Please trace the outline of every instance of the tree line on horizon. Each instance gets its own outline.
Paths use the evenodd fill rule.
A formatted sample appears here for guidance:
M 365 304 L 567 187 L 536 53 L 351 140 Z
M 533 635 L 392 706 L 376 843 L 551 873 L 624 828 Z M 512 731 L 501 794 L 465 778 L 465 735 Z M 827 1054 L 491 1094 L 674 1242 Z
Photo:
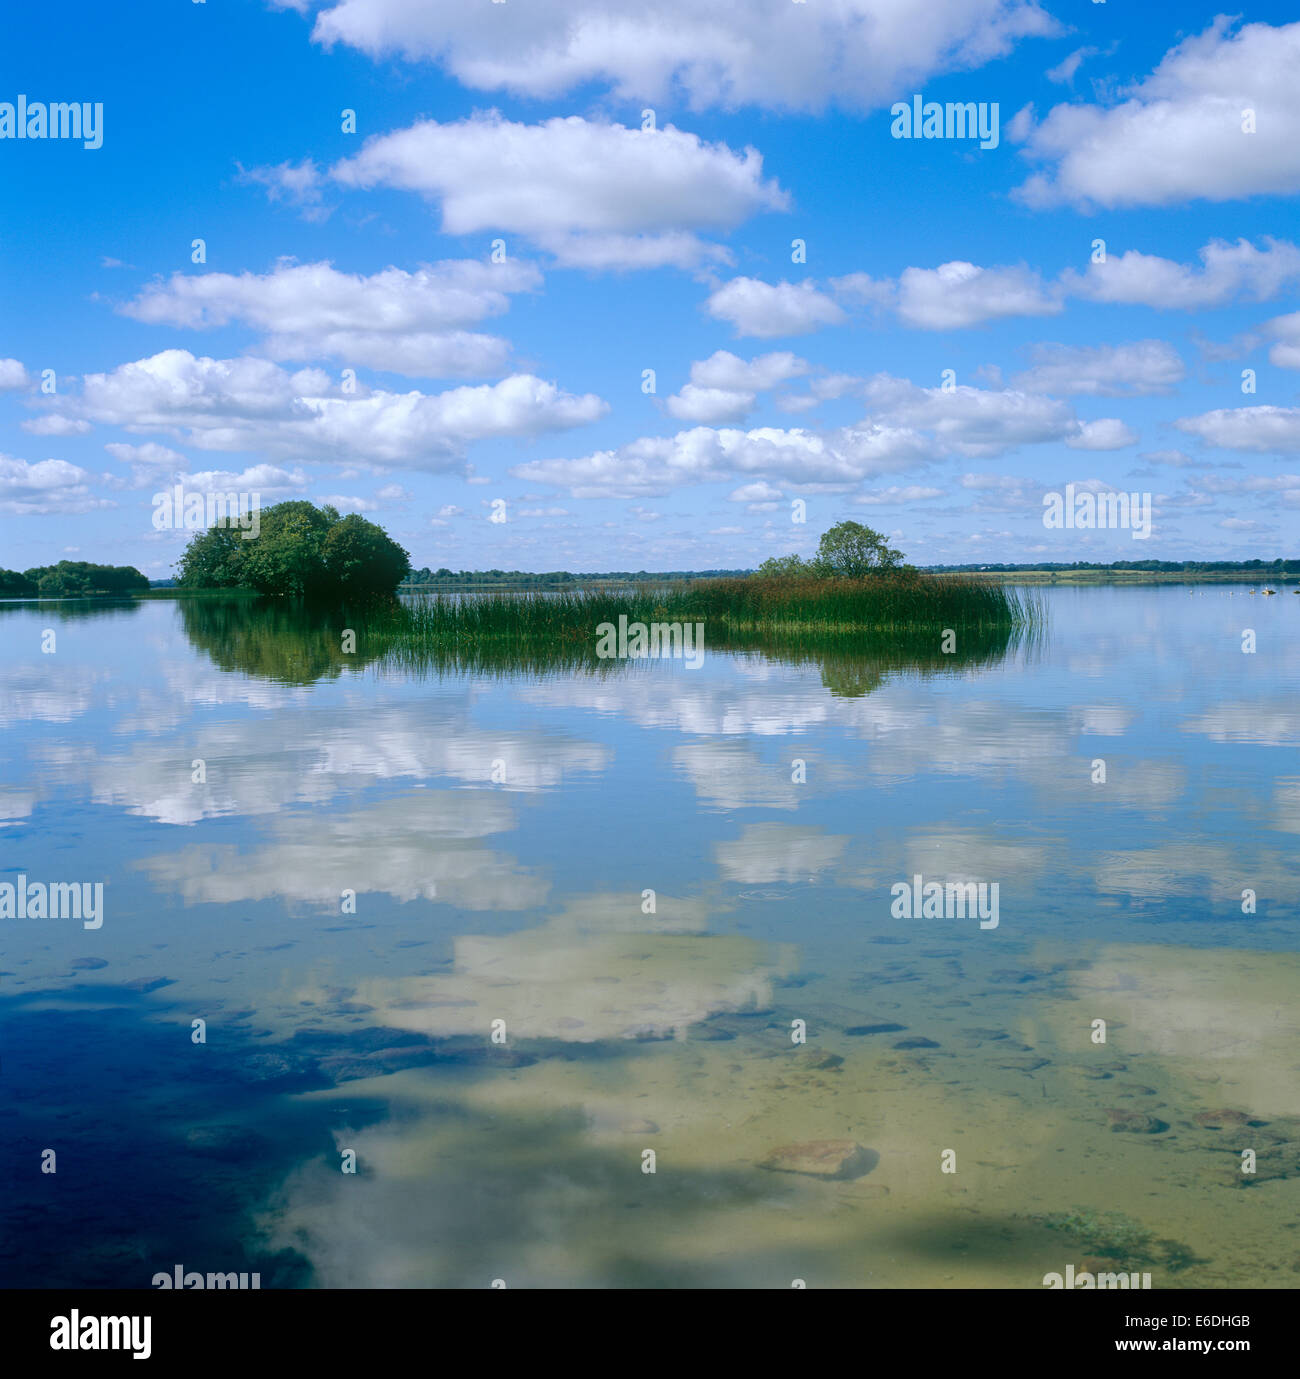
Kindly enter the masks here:
M 150 586 L 148 578 L 134 566 L 113 566 L 66 560 L 53 565 L 30 568 L 22 572 L 0 569 L 0 597 L 63 597 L 102 594 L 130 594 L 148 590 Z

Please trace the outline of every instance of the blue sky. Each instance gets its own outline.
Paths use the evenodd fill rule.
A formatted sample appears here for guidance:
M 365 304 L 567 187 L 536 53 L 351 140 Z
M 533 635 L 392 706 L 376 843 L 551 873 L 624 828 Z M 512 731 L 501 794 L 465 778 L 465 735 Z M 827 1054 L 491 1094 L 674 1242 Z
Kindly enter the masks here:
M 153 529 L 153 495 L 169 486 L 330 500 L 382 523 L 419 566 L 594 569 L 738 567 L 815 544 L 821 529 L 848 516 L 882 529 L 916 562 L 1288 557 L 1300 501 L 1300 226 L 1300 26 L 1271 4 L 1229 20 L 1196 6 L 1168 15 L 1123 5 L 940 0 L 924 9 L 892 0 L 753 0 L 742 6 L 583 0 L 141 2 L 123 10 L 74 3 L 56 23 L 28 8 L 11 16 L 0 102 L 102 102 L 102 143 L 0 137 L 8 193 L 0 206 L 0 566 L 20 569 L 66 557 L 137 565 L 155 579 L 169 574 L 187 534 Z M 1153 532 L 1046 530 L 1042 499 L 1066 487 L 1152 494 Z M 914 97 L 997 107 L 997 147 L 962 138 L 895 139 L 891 106 Z

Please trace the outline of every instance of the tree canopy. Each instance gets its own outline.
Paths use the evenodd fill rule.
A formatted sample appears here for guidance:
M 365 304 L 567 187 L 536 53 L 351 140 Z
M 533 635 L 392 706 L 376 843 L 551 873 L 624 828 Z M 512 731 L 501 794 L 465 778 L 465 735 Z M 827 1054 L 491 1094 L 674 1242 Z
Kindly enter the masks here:
M 64 597 L 98 594 L 127 594 L 147 590 L 149 586 L 148 578 L 135 567 L 99 565 L 82 561 L 60 561 L 55 565 L 31 568 L 23 572 L 0 570 L 0 596 L 17 597 L 33 596 Z
M 270 596 L 321 598 L 359 597 L 392 594 L 410 571 L 408 554 L 377 525 L 354 513 L 342 518 L 334 507 L 318 507 L 306 500 L 290 500 L 261 511 L 259 535 L 249 540 L 238 526 L 215 526 L 194 536 L 178 564 L 178 584 L 184 588 L 243 588 Z
M 821 535 L 817 557 L 807 561 L 795 554 L 769 558 L 758 569 L 757 574 L 766 577 L 808 576 L 822 578 L 858 578 L 905 569 L 902 552 L 888 546 L 882 534 L 858 522 L 845 519 Z

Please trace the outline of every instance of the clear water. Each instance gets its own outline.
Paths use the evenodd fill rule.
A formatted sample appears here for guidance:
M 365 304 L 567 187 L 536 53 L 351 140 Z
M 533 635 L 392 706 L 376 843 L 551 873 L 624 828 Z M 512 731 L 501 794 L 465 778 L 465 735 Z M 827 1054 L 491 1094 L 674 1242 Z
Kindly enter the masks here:
M 103 927 L 50 918 L 0 919 L 1 1283 L 147 1287 L 156 1271 L 259 1270 L 263 1286 L 699 1286 L 1034 1287 L 1067 1264 L 1145 1268 L 1156 1287 L 1293 1286 L 1300 1280 L 1300 756 L 1300 597 L 1212 586 L 1048 589 L 1043 641 L 948 673 L 709 653 L 699 671 L 668 661 L 588 671 L 455 674 L 348 661 L 287 618 L 239 609 L 240 631 L 172 603 L 0 605 L 0 880 L 104 882 Z M 1000 919 L 894 917 L 891 887 L 916 876 L 998 883 Z M 843 1180 L 761 1167 L 780 1145 L 842 1139 L 872 1150 L 870 1171 Z

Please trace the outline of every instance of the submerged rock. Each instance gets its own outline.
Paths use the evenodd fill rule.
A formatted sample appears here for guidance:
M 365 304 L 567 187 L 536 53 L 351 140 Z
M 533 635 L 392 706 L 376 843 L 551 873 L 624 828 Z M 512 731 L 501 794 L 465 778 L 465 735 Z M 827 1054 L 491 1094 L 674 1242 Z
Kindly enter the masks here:
M 759 1167 L 773 1171 L 787 1172 L 843 1181 L 861 1177 L 873 1170 L 880 1158 L 876 1153 L 849 1139 L 827 1139 L 804 1142 L 782 1146 L 773 1150 L 759 1163 Z
M 1117 1109 L 1108 1109 L 1107 1114 L 1110 1120 L 1110 1131 L 1140 1134 L 1152 1134 L 1163 1133 L 1169 1129 L 1169 1124 L 1147 1113 Z
M 797 1052 L 796 1056 L 804 1067 L 810 1070 L 828 1070 L 840 1067 L 844 1061 L 843 1057 L 814 1047 L 805 1047 Z
M 651 1135 L 659 1133 L 659 1126 L 651 1120 L 639 1118 L 622 1121 L 619 1128 L 622 1133 Z
M 1215 1129 L 1225 1129 L 1243 1127 L 1251 1124 L 1250 1118 L 1243 1112 L 1231 1109 L 1219 1109 L 1196 1113 L 1192 1118 L 1194 1123 L 1203 1127 Z

